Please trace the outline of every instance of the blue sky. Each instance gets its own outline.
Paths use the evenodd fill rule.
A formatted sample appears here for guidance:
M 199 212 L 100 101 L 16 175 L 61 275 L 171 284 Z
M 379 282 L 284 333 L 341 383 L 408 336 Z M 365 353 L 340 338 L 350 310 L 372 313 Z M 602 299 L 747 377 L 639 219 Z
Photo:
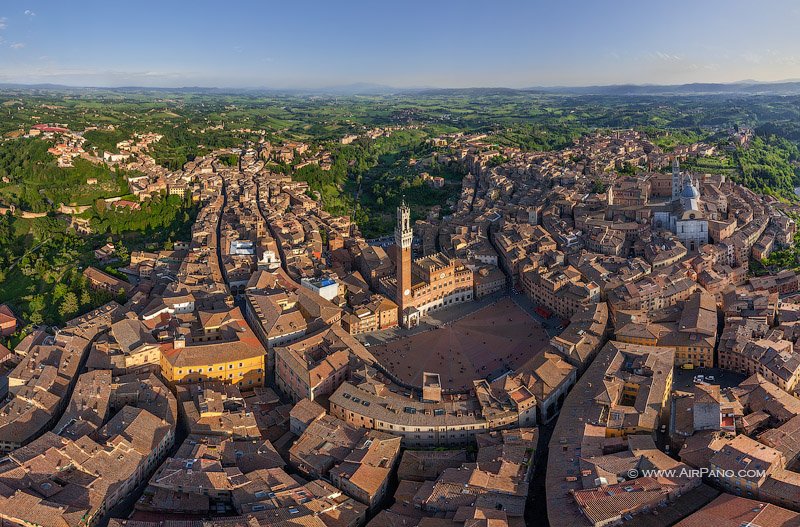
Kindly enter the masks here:
M 768 81 L 800 78 L 800 2 L 788 0 L 557 1 L 482 1 L 408 0 L 340 1 L 197 0 L 123 1 L 3 0 L 0 4 L 0 82 L 51 83 L 90 86 L 322 87 L 364 82 L 403 87 L 529 86 L 640 83 L 730 82 L 745 79 Z

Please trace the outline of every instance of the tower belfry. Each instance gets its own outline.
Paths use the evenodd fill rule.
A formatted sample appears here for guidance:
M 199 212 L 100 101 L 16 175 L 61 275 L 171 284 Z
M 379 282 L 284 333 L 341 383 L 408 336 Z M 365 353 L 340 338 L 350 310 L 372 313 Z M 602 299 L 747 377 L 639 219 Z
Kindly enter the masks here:
M 411 251 L 413 232 L 410 223 L 410 210 L 404 200 L 397 209 L 397 219 L 394 236 L 397 249 L 396 266 L 396 279 L 397 283 L 396 294 L 396 302 L 399 306 L 401 319 L 406 308 L 409 304 L 411 293 Z
M 672 170 L 672 201 L 679 199 L 680 197 L 683 186 L 680 169 L 679 163 L 677 157 L 673 159 Z

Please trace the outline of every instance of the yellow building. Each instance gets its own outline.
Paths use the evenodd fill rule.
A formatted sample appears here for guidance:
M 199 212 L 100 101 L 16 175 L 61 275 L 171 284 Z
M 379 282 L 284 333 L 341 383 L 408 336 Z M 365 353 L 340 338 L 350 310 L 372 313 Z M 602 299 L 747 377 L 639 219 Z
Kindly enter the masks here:
M 160 365 L 163 377 L 171 384 L 192 384 L 209 381 L 216 381 L 236 385 L 242 392 L 265 384 L 265 349 L 244 319 L 238 307 L 229 310 L 213 311 L 199 311 L 192 324 L 178 329 L 179 333 L 172 342 L 161 345 Z
M 218 342 L 195 345 L 183 346 L 181 338 L 162 347 L 161 360 L 161 369 L 163 377 L 171 384 L 191 384 L 209 381 L 219 381 L 237 385 L 242 391 L 264 385 L 265 375 L 264 359 L 265 355 L 264 349 L 256 337 L 249 331 L 250 335 L 233 342 Z
M 717 332 L 717 314 L 714 296 L 704 290 L 697 290 L 684 302 L 650 314 L 651 321 L 643 322 L 633 322 L 622 325 L 616 332 L 615 341 L 644 346 L 657 346 L 675 349 L 675 367 L 690 364 L 697 368 L 714 366 L 714 348 Z
M 657 346 L 659 334 L 655 332 L 655 326 L 648 324 L 643 324 L 632 323 L 622 326 L 615 334 L 615 340 L 626 343 L 644 346 Z
M 676 366 L 681 366 L 685 364 L 692 364 L 694 368 L 711 367 L 714 365 L 714 352 L 713 341 L 708 338 L 702 338 L 693 343 L 695 345 L 675 345 L 676 352 L 675 361 Z
M 667 408 L 672 386 L 674 355 L 674 349 L 667 347 L 646 346 L 610 340 L 598 357 L 602 360 L 596 369 L 590 369 L 587 374 L 591 372 L 598 386 L 602 387 L 601 391 L 595 396 L 594 401 L 597 406 L 595 410 L 587 410 L 589 416 L 592 411 L 598 412 L 601 421 L 605 420 L 606 429 L 605 433 L 606 437 L 626 436 L 631 434 L 652 433 L 663 423 L 663 410 Z

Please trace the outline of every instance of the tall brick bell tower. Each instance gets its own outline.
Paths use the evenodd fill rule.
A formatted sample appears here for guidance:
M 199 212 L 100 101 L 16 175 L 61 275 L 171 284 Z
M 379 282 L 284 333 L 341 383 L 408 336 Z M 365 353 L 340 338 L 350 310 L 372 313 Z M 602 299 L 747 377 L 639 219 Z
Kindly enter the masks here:
M 406 309 L 410 306 L 411 292 L 411 260 L 412 256 L 411 251 L 413 233 L 410 223 L 410 210 L 404 200 L 397 209 L 397 221 L 394 235 L 397 249 L 396 262 L 396 280 L 397 284 L 396 293 L 396 302 L 399 307 L 399 317 L 401 325 L 406 325 L 405 321 Z

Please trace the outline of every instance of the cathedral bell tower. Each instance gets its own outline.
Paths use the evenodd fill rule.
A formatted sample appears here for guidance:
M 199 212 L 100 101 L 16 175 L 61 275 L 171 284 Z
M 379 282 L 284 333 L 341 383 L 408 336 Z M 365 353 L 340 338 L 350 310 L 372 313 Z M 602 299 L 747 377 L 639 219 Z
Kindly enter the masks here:
M 413 232 L 410 223 L 410 210 L 404 200 L 397 209 L 397 221 L 394 234 L 397 249 L 396 262 L 396 281 L 397 285 L 396 290 L 396 302 L 399 307 L 401 320 L 407 307 L 409 307 L 411 298 L 411 251 Z
M 679 162 L 676 156 L 673 160 L 672 169 L 672 201 L 679 199 L 683 188 L 679 163 Z

